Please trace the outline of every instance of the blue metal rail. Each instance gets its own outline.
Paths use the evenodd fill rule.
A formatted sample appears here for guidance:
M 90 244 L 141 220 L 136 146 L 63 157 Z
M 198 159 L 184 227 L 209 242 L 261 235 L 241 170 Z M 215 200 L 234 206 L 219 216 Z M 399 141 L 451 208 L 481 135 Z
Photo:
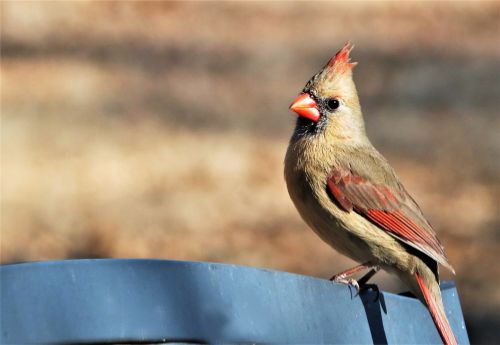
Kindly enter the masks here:
M 2 344 L 55 343 L 64 344 L 81 343 L 252 343 L 323 344 L 341 343 L 372 344 L 397 344 L 406 343 L 423 344 L 442 343 L 425 306 L 416 299 L 384 292 L 366 291 L 355 297 L 354 289 L 325 280 L 294 274 L 241 266 L 200 262 L 124 259 L 105 259 L 101 260 L 72 260 L 16 264 L 0 266 L 1 293 L 0 338 Z M 469 342 L 456 289 L 451 283 L 442 285 L 444 301 L 449 319 L 459 342 L 465 345 Z

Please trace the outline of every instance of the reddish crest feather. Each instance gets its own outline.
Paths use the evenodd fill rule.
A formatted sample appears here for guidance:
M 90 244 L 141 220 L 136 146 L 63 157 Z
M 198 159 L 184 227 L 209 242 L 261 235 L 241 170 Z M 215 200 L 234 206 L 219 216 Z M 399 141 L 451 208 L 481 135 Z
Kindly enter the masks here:
M 352 50 L 355 47 L 348 42 L 346 42 L 343 48 L 328 62 L 327 66 L 335 69 L 337 73 L 342 73 L 346 72 L 350 70 L 357 65 L 357 62 L 350 62 L 350 57 L 349 55 Z

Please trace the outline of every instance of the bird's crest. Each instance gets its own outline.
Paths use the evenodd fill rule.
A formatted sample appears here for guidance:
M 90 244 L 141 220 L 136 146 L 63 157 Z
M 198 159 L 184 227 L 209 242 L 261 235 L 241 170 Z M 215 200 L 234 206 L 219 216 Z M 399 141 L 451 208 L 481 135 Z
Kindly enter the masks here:
M 336 53 L 334 57 L 331 58 L 327 65 L 327 67 L 333 68 L 336 73 L 342 74 L 353 69 L 357 64 L 357 62 L 350 62 L 350 53 L 354 47 L 354 45 L 352 45 L 348 42 L 346 42 L 342 49 Z

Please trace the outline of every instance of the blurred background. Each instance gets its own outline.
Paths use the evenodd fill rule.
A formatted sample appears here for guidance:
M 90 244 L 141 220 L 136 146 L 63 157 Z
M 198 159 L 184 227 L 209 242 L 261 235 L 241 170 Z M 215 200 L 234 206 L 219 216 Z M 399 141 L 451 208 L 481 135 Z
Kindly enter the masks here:
M 497 260 L 500 249 L 500 113 L 500 2 L 365 3 L 255 2 L 240 3 L 112 2 L 1 2 L 1 203 L 1 263 L 70 258 L 130 257 L 213 261 L 271 268 L 326 278 L 354 264 L 329 248 L 301 221 L 288 196 L 283 178 L 283 158 L 296 117 L 287 108 L 309 78 L 348 40 L 356 45 L 351 57 L 359 63 L 354 74 L 371 140 L 391 162 L 436 229 L 458 274 L 443 273 L 445 279 L 456 279 L 472 343 L 494 343 L 500 340 L 500 271 Z M 397 279 L 381 272 L 374 281 L 396 293 L 405 290 Z

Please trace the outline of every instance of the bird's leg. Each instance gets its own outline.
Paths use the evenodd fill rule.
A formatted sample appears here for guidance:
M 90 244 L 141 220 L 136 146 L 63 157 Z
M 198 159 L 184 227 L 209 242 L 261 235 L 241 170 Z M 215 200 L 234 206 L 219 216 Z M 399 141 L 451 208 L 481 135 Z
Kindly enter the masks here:
M 338 283 L 341 283 L 353 286 L 357 291 L 356 295 L 358 295 L 360 290 L 360 286 L 363 287 L 372 276 L 377 273 L 380 268 L 377 266 L 373 266 L 370 262 L 366 262 L 352 268 L 339 273 L 329 279 Z M 373 268 L 358 281 L 352 278 L 347 278 L 358 272 L 369 268 Z
M 372 266 L 370 262 L 365 262 L 367 263 L 364 263 L 349 269 L 336 274 L 330 278 L 330 281 L 341 282 L 347 281 L 346 280 L 346 278 L 349 277 L 358 272 L 372 267 Z

